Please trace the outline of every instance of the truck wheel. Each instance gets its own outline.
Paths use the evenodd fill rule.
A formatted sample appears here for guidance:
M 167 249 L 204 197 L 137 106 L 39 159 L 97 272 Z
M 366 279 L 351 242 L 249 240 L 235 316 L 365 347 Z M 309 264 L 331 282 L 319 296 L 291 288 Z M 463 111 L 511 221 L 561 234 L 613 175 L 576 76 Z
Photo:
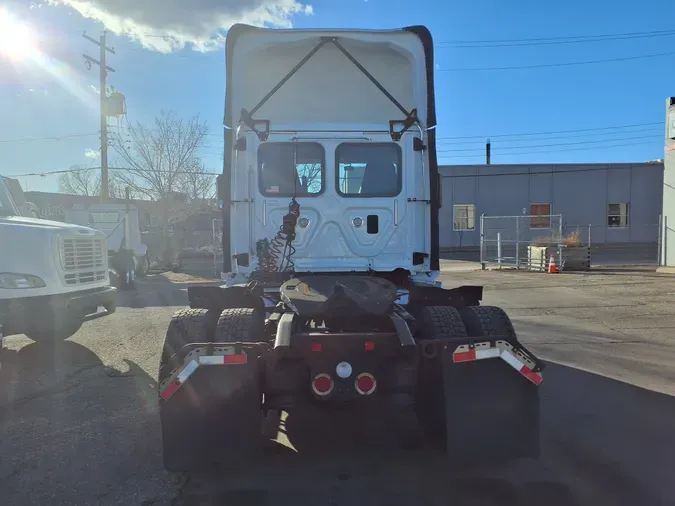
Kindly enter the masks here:
M 427 306 L 422 309 L 421 316 L 421 339 L 464 338 L 467 336 L 467 331 L 462 317 L 456 308 L 447 306 Z
M 521 375 L 501 358 L 491 358 L 472 362 L 455 364 L 450 361 L 444 372 L 444 382 L 446 413 L 446 431 L 448 452 L 465 461 L 479 463 L 514 460 L 520 458 L 539 458 L 539 388 Z M 517 343 L 517 336 L 511 320 L 501 308 L 488 306 L 471 306 L 460 310 L 470 338 L 489 337 L 497 337 L 511 343 Z
M 215 343 L 248 342 L 257 342 L 263 340 L 264 328 L 264 321 L 261 313 L 257 309 L 243 308 L 235 308 L 222 311 L 217 323 L 214 339 Z
M 171 372 L 175 367 L 181 364 L 171 362 L 172 357 L 185 345 L 197 342 L 212 342 L 212 330 L 216 320 L 217 314 L 204 309 L 184 309 L 174 313 L 167 330 L 160 360 L 159 378 L 159 382 L 163 381 Z
M 502 308 L 491 306 L 469 306 L 462 309 L 460 313 L 463 319 L 469 337 L 500 336 L 509 342 L 517 342 L 516 332 L 510 319 Z
M 420 362 L 417 387 L 416 404 L 417 416 L 426 433 L 434 439 L 445 436 L 445 398 L 443 384 L 443 365 L 440 357 L 428 358 L 423 357 Z M 427 306 L 422 309 L 420 317 L 421 330 L 419 339 L 422 345 L 424 340 L 456 338 L 462 340 L 466 339 L 467 333 L 462 317 L 456 308 L 445 306 Z
M 166 470 L 176 472 L 190 472 L 246 459 L 262 454 L 263 439 L 262 435 L 261 390 L 258 379 L 257 356 L 250 356 L 247 365 L 210 365 L 198 367 L 187 383 L 168 400 L 160 403 L 160 415 L 162 430 L 163 459 Z M 262 332 L 262 320 L 256 311 L 244 309 L 232 309 L 223 311 L 220 315 L 213 311 L 186 309 L 176 313 L 169 326 L 163 352 L 163 364 L 160 368 L 159 383 L 163 382 L 179 364 L 177 352 L 185 343 L 219 343 L 258 340 L 262 334 L 255 334 L 258 321 Z
M 37 343 L 46 343 L 65 340 L 74 335 L 82 326 L 82 320 L 74 318 L 70 318 L 65 321 L 57 321 L 48 318 L 41 324 L 26 332 L 25 335 Z

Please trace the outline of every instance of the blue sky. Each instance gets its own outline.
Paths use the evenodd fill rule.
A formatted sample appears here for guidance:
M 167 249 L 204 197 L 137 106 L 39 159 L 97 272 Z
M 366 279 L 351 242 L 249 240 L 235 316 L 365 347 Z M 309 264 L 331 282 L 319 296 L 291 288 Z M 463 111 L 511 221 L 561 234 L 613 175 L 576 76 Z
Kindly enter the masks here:
M 430 28 L 436 42 L 436 77 L 439 153 L 441 163 L 481 163 L 484 138 L 492 139 L 493 163 L 582 162 L 621 162 L 663 158 L 664 100 L 675 92 L 675 3 L 671 0 L 538 2 L 522 0 L 423 1 L 381 0 L 306 0 L 312 9 L 280 17 L 276 22 L 289 22 L 296 27 L 345 27 L 390 28 L 422 23 Z M 87 71 L 81 56 L 85 52 L 97 57 L 97 48 L 80 36 L 84 30 L 96 38 L 104 25 L 93 19 L 87 19 L 68 5 L 46 5 L 27 9 L 24 2 L 8 2 L 9 10 L 37 32 L 38 46 L 49 55 L 39 64 L 0 57 L 0 174 L 11 175 L 58 170 L 77 164 L 98 166 L 99 160 L 86 157 L 87 150 L 98 150 L 98 69 Z M 109 83 L 126 95 L 129 121 L 149 124 L 163 107 L 186 118 L 198 113 L 209 123 L 210 133 L 202 154 L 208 167 L 218 172 L 221 164 L 224 88 L 224 54 L 221 48 L 206 53 L 183 49 L 168 55 L 148 49 L 124 36 L 110 34 L 108 43 L 117 49 L 108 62 L 117 71 L 109 76 Z M 672 35 L 559 44 L 523 42 L 475 44 L 469 42 L 594 36 L 672 30 Z M 504 70 L 466 70 L 475 69 L 546 65 L 633 57 L 670 52 L 674 55 L 583 65 L 572 65 Z M 238 19 L 246 15 L 244 5 L 274 3 L 288 7 L 294 0 L 220 0 L 221 10 L 237 8 Z M 138 0 L 132 13 L 161 35 L 163 20 Z M 20 177 L 24 189 L 56 191 L 57 177 Z M 219 4 L 210 0 L 167 0 L 169 5 Z M 110 0 L 90 0 L 84 4 L 122 6 L 127 4 Z M 177 23 L 164 11 L 168 30 Z M 191 31 L 193 39 L 202 20 L 196 19 Z M 557 132 L 549 135 L 518 135 L 541 132 Z M 69 4 L 69 0 L 51 0 L 52 4 Z

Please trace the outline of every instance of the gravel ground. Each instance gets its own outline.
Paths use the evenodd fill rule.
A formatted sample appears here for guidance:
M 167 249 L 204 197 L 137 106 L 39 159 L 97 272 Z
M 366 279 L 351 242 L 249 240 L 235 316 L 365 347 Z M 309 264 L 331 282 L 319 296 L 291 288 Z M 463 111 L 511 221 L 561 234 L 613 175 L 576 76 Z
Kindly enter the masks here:
M 484 304 L 503 306 L 511 316 L 523 342 L 548 363 L 542 388 L 543 457 L 537 462 L 519 462 L 507 468 L 447 470 L 441 457 L 430 451 L 405 460 L 329 452 L 321 457 L 274 455 L 250 469 L 231 470 L 226 476 L 173 476 L 162 469 L 155 379 L 164 332 L 172 312 L 187 303 L 187 277 L 151 277 L 139 282 L 136 291 L 121 294 L 117 314 L 87 322 L 73 338 L 53 346 L 37 344 L 22 336 L 11 336 L 0 358 L 0 489 L 4 504 L 163 505 L 206 504 L 247 505 L 435 505 L 653 505 L 675 504 L 675 440 L 671 428 L 675 413 L 675 347 L 672 343 L 675 324 L 675 279 L 648 272 L 607 272 L 551 275 L 504 271 L 478 272 L 448 263 L 443 278 L 446 285 L 479 284 L 486 286 Z

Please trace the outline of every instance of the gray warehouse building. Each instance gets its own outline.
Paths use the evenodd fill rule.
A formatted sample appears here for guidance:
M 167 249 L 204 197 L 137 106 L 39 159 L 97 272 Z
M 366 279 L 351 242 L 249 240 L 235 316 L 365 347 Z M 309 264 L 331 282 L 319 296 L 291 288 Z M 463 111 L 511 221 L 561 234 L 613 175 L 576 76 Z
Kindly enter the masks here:
M 485 215 L 484 222 L 484 240 L 495 240 L 494 231 L 500 231 L 500 239 L 507 242 L 515 237 L 524 242 L 545 236 L 555 229 L 566 235 L 576 230 L 584 242 L 590 241 L 592 246 L 632 243 L 644 247 L 643 254 L 656 264 L 663 199 L 664 165 L 662 161 L 640 163 L 608 164 L 488 165 L 456 165 L 439 167 L 442 179 L 443 205 L 440 211 L 440 247 L 445 250 L 477 249 L 481 242 L 480 231 L 481 215 Z

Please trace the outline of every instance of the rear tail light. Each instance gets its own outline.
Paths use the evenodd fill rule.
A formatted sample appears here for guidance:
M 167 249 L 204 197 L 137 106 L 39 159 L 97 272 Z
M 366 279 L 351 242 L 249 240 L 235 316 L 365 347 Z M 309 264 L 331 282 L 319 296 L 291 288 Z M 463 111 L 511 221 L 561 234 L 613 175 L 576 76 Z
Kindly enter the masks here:
M 355 388 L 358 393 L 362 395 L 370 395 L 375 391 L 376 387 L 376 381 L 373 375 L 369 373 L 362 373 L 357 376 L 355 383 Z
M 316 375 L 312 381 L 312 389 L 315 394 L 319 396 L 327 396 L 332 392 L 334 388 L 334 384 L 333 380 L 329 375 L 324 373 L 319 373 L 321 374 Z

